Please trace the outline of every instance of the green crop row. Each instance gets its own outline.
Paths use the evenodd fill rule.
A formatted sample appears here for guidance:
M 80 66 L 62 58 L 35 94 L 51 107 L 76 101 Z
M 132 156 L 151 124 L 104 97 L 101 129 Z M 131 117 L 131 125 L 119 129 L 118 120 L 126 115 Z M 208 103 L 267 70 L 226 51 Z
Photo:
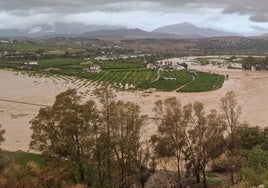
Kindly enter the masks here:
M 221 88 L 223 84 L 225 79 L 224 76 L 216 74 L 200 74 L 202 75 L 197 75 L 193 81 L 188 84 L 184 87 L 179 90 L 181 92 L 199 92 L 210 91 L 215 90 Z
M 136 85 L 143 82 L 149 82 L 154 79 L 155 79 L 157 75 L 155 72 L 157 71 L 149 70 L 145 70 L 147 69 L 142 70 L 136 69 L 138 70 L 109 70 L 103 71 L 99 73 L 87 73 L 91 76 L 88 78 L 94 82 L 103 82 L 103 81 L 111 83 L 115 83 L 119 84 L 120 83 L 124 85 L 125 84 L 131 84 Z
M 181 92 L 196 92 L 216 90 L 221 87 L 224 81 L 224 76 L 200 72 L 194 78 L 186 71 L 174 71 L 170 70 L 160 71 L 146 69 L 143 63 L 133 63 L 134 59 L 129 61 L 125 60 L 121 60 L 116 63 L 115 61 L 104 63 L 100 65 L 103 67 L 107 67 L 98 73 L 91 73 L 87 71 L 90 65 L 88 64 L 80 64 L 84 60 L 77 58 L 56 58 L 54 59 L 44 59 L 38 60 L 39 64 L 31 66 L 24 65 L 24 61 L 18 61 L 0 62 L 0 68 L 12 68 L 16 70 L 25 70 L 35 74 L 50 75 L 57 75 L 72 76 L 81 79 L 86 79 L 97 84 L 104 82 L 108 82 L 112 84 L 133 85 L 139 89 L 145 89 L 154 88 L 161 91 L 172 91 L 177 89 Z M 49 72 L 44 70 L 49 69 Z M 51 69 L 56 68 L 58 69 Z
M 116 60 L 118 61 L 105 61 L 105 62 L 101 64 L 102 69 L 132 69 L 145 68 L 145 64 L 144 63 L 134 62 L 129 60 L 127 60 L 131 62 L 127 62 L 120 60 Z
M 155 89 L 163 91 L 171 91 L 176 89 L 184 85 L 192 80 L 192 77 L 185 71 L 161 71 L 160 74 L 160 79 L 156 81 L 152 82 L 150 82 L 142 83 L 142 84 L 138 86 L 143 89 L 155 88 Z M 165 80 L 165 78 L 174 78 L 177 80 Z

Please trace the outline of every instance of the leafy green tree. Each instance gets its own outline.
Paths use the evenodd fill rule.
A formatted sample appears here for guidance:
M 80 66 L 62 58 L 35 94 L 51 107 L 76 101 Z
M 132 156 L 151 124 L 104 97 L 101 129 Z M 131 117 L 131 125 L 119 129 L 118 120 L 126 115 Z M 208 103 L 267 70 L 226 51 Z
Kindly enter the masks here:
M 104 83 L 101 87 L 96 89 L 94 92 L 95 95 L 98 99 L 101 105 L 101 116 L 100 118 L 101 124 L 100 145 L 99 150 L 101 149 L 102 151 L 98 151 L 101 156 L 103 159 L 104 160 L 100 159 L 101 166 L 98 167 L 103 169 L 99 169 L 101 178 L 100 186 L 111 186 L 112 184 L 112 161 L 113 157 L 112 148 L 112 137 L 111 133 L 112 119 L 111 117 L 112 115 L 111 111 L 114 106 L 115 100 L 115 96 L 112 90 L 107 83 Z
M 239 143 L 239 139 L 238 132 L 240 125 L 239 121 L 239 117 L 241 113 L 241 108 L 237 103 L 235 93 L 232 91 L 228 92 L 227 92 L 223 98 L 221 98 L 221 105 L 220 107 L 223 114 L 223 117 L 226 123 L 227 127 L 227 131 L 228 137 L 227 142 L 228 140 L 228 145 L 227 149 L 228 149 L 227 153 L 227 157 L 229 162 L 229 169 L 231 176 L 231 183 L 235 185 L 236 179 L 236 173 L 238 173 L 241 168 L 241 160 L 240 149 L 241 147 Z
M 153 135 L 151 139 L 156 149 L 163 146 L 167 146 L 166 151 L 169 151 L 168 154 L 173 156 L 176 158 L 177 172 L 176 170 L 177 175 L 176 179 L 177 185 L 181 188 L 183 187 L 182 180 L 182 169 L 183 151 L 186 145 L 186 140 L 185 135 L 187 127 L 184 121 L 183 111 L 179 100 L 174 97 L 163 100 L 165 101 L 160 100 L 155 103 L 154 111 L 156 115 L 156 121 L 158 128 L 157 135 Z M 163 145 L 166 140 L 167 144 Z M 163 156 L 165 153 L 160 154 Z
M 32 126 L 31 129 L 33 130 L 32 139 L 30 146 L 33 149 L 40 152 L 48 158 L 59 160 L 68 160 L 76 166 L 76 170 L 78 177 L 76 181 L 89 184 L 91 183 L 87 176 L 89 175 L 91 170 L 90 168 L 91 164 L 89 162 L 92 157 L 93 147 L 93 129 L 98 116 L 96 112 L 96 107 L 94 102 L 90 100 L 83 104 L 81 104 L 81 97 L 78 95 L 76 90 L 70 89 L 58 95 L 53 106 L 40 109 L 38 114 L 31 122 Z
M 225 145 L 224 134 L 226 127 L 225 121 L 223 121 L 223 117 L 218 114 L 216 110 L 212 110 L 209 114 L 206 114 L 202 103 L 198 102 L 181 107 L 180 101 L 173 97 L 174 98 L 169 98 L 164 101 L 157 101 L 154 110 L 156 114 L 158 126 L 158 130 L 157 134 L 151 137 L 155 152 L 161 157 L 169 157 L 173 156 L 176 158 L 177 166 L 177 180 L 178 186 L 182 186 L 182 168 L 181 163 L 185 160 L 187 169 L 192 171 L 196 178 L 197 183 L 200 183 L 202 173 L 204 187 L 207 187 L 206 174 L 206 167 L 208 163 L 216 158 L 223 153 L 224 147 Z
M 99 151 L 100 167 L 102 180 L 99 185 L 103 187 L 130 187 L 137 182 L 134 180 L 140 179 L 141 185 L 144 177 L 143 171 L 145 167 L 141 165 L 146 157 L 143 153 L 142 144 L 140 141 L 141 133 L 142 128 L 146 122 L 146 116 L 140 115 L 140 107 L 137 105 L 129 102 L 125 103 L 121 101 L 116 101 L 114 93 L 109 86 L 106 84 L 95 90 L 95 94 L 98 98 L 101 104 L 100 113 L 100 122 Z
M 145 116 L 140 116 L 140 108 L 138 105 L 131 103 L 125 103 L 121 101 L 117 101 L 112 109 L 111 114 L 112 112 L 111 121 L 111 127 L 112 149 L 115 156 L 115 162 L 118 167 L 118 177 L 119 183 L 117 183 L 118 187 L 131 187 L 135 182 L 136 177 L 135 177 L 138 172 L 138 168 L 139 162 L 138 164 L 139 153 L 141 149 L 140 136 L 141 138 L 141 129 L 145 122 L 146 118 Z
M 187 140 L 187 149 L 189 161 L 189 166 L 193 166 L 194 173 L 197 179 L 197 182 L 200 181 L 200 174 L 202 173 L 203 184 L 205 188 L 207 187 L 206 168 L 207 164 L 221 155 L 223 152 L 225 144 L 224 136 L 225 128 L 225 123 L 222 118 L 222 116 L 218 114 L 216 110 L 212 110 L 207 116 L 205 113 L 203 104 L 199 102 L 195 102 L 194 105 L 189 105 L 185 107 L 185 123 L 190 124 L 189 126 Z
M 247 150 L 251 150 L 254 147 L 263 143 L 264 139 L 263 131 L 259 128 L 261 127 L 248 127 L 248 125 L 244 125 L 240 127 L 239 128 L 237 132 L 238 132 L 239 141 L 241 145 L 241 149 Z
M 268 152 L 263 150 L 260 146 L 255 146 L 248 154 L 248 158 L 247 163 L 250 168 L 257 169 L 264 168 L 268 168 Z
M 261 146 L 254 146 L 253 149 L 248 152 L 247 157 L 246 163 L 244 168 L 242 168 L 242 174 L 245 180 L 249 182 L 250 186 L 257 186 L 263 183 L 267 180 L 268 176 L 268 152 L 262 149 Z

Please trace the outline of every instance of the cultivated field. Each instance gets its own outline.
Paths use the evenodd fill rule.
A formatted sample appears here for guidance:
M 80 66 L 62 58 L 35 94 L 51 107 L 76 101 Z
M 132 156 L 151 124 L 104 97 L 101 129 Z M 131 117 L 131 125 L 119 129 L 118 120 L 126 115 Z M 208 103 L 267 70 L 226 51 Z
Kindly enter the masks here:
M 211 91 L 220 88 L 224 81 L 223 76 L 216 74 L 212 74 L 199 72 L 193 76 L 189 72 L 185 71 L 163 70 L 163 71 L 147 69 L 144 64 L 138 59 L 106 61 L 103 63 L 99 63 L 101 71 L 97 73 L 92 72 L 88 72 L 88 68 L 91 66 L 92 62 L 77 58 L 57 58 L 53 59 L 42 59 L 38 61 L 39 65 L 25 65 L 25 61 L 14 61 L 0 62 L 0 68 L 11 68 L 15 70 L 24 71 L 30 75 L 47 76 L 45 77 L 56 76 L 60 77 L 63 76 L 70 76 L 85 80 L 85 82 L 90 82 L 95 85 L 99 85 L 104 82 L 108 82 L 116 88 L 119 89 L 132 89 L 141 90 L 153 88 L 160 91 L 172 91 L 176 90 L 184 92 L 190 92 Z
M 212 74 L 200 72 L 199 73 L 192 82 L 191 82 L 184 87 L 179 90 L 179 91 L 184 92 L 198 92 L 214 90 L 221 88 L 224 82 L 225 78 L 223 75 L 213 74 Z
M 268 72 L 262 72 L 240 71 L 235 70 L 219 69 L 209 65 L 207 66 L 191 67 L 203 72 L 207 71 L 215 72 L 224 75 L 229 74 L 229 80 L 225 81 L 222 88 L 214 91 L 199 93 L 167 92 L 158 92 L 146 93 L 143 91 L 121 91 L 116 93 L 118 99 L 126 101 L 130 101 L 139 104 L 143 113 L 147 114 L 151 117 L 155 116 L 152 111 L 155 101 L 175 96 L 181 100 L 182 104 L 186 104 L 190 102 L 199 101 L 205 103 L 208 109 L 219 108 L 219 101 L 226 91 L 234 90 L 238 97 L 238 102 L 242 108 L 241 122 L 246 121 L 252 125 L 267 126 L 268 122 L 267 112 L 268 114 L 268 94 Z M 54 97 L 59 93 L 69 88 L 77 88 L 80 92 L 84 92 L 87 98 L 92 98 L 91 91 L 97 86 L 93 83 L 89 82 L 85 79 L 79 80 L 73 77 L 60 76 L 40 77 L 29 77 L 28 75 L 18 74 L 12 71 L 0 70 L 0 99 L 46 105 L 52 105 L 54 101 Z M 6 130 L 6 140 L 3 145 L 3 149 L 14 150 L 22 150 L 27 151 L 32 131 L 31 132 L 29 122 L 38 112 L 41 106 L 17 103 L 13 103 L 1 100 L 0 103 L 0 122 Z M 144 139 L 149 137 L 156 129 L 152 121 L 150 122 L 143 132 Z

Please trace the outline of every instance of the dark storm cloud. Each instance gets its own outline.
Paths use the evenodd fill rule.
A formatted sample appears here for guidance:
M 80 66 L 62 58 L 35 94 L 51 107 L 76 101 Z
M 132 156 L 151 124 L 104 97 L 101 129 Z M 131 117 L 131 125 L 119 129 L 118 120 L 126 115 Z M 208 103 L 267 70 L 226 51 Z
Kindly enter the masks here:
M 242 28 L 235 25 L 243 23 L 244 28 L 250 28 L 250 22 L 265 22 L 255 24 L 259 26 L 265 25 L 268 20 L 268 5 L 267 0 L 0 0 L 0 28 L 10 28 L 14 27 L 25 28 L 41 24 L 48 24 L 52 25 L 57 22 L 79 22 L 89 24 L 107 24 L 107 22 L 116 25 L 135 27 L 150 25 L 151 28 L 167 24 L 172 24 L 185 21 L 192 22 L 200 20 L 199 24 L 204 23 L 218 26 L 227 29 L 238 30 Z M 224 21 L 219 22 L 219 19 L 224 19 Z
M 33 0 L 9 0 L 7 1 L 3 0 L 0 2 L 0 6 L 2 10 L 24 9 L 28 9 L 45 7 L 60 8 L 57 10 L 66 10 L 68 9 L 74 11 L 81 11 L 81 9 L 96 9 L 96 8 L 100 9 L 105 8 L 108 4 L 119 3 L 126 3 L 134 0 L 45 0 L 41 1 Z M 187 4 L 197 4 L 201 6 L 217 5 L 224 8 L 224 13 L 235 13 L 248 14 L 246 13 L 256 14 L 267 11 L 268 7 L 267 0 L 146 0 L 148 2 L 159 3 L 167 7 L 172 6 L 181 6 Z M 136 0 L 139 2 L 147 2 L 142 0 Z M 125 8 L 127 7 L 122 7 Z
M 0 10 L 11 11 L 16 9 L 21 10 L 26 10 L 37 9 L 40 11 L 56 11 L 66 13 L 72 13 L 77 12 L 97 10 L 104 11 L 127 11 L 130 9 L 138 9 L 141 7 L 133 7 L 126 5 L 129 3 L 134 1 L 132 0 L 45 0 L 41 1 L 33 0 L 1 0 L 0 5 Z M 152 3 L 156 3 L 164 11 L 170 11 L 170 8 L 173 8 L 191 4 L 197 7 L 213 7 L 222 8 L 224 13 L 228 14 L 237 13 L 243 15 L 249 15 L 251 20 L 258 22 L 268 21 L 268 17 L 266 13 L 268 10 L 268 5 L 267 0 L 145 0 L 136 0 L 142 8 L 142 4 L 147 2 Z M 155 6 L 150 7 L 152 10 L 158 8 Z
M 251 27 L 251 28 L 257 31 L 262 32 L 267 32 L 268 31 L 268 27 L 262 27 L 254 25 L 252 26 Z
M 5 11 L 24 10 L 25 11 L 33 10 L 37 10 L 40 12 L 51 12 L 55 11 L 66 14 L 71 13 L 83 12 L 90 11 L 126 11 L 135 9 L 139 10 L 142 9 L 142 4 L 146 3 L 153 3 L 159 6 L 151 6 L 150 12 L 160 8 L 164 12 L 173 10 L 177 7 L 185 6 L 190 4 L 197 7 L 209 7 L 222 8 L 224 14 L 235 14 L 248 15 L 252 21 L 260 22 L 264 22 L 268 21 L 268 5 L 267 0 L 145 0 L 138 0 L 134 1 L 140 6 L 133 7 L 130 3 L 134 0 L 45 0 L 41 1 L 33 0 L 1 0 L 0 5 L 0 10 Z
M 236 13 L 243 15 L 248 15 L 251 21 L 258 22 L 268 22 L 268 5 L 267 0 L 247 0 L 243 1 L 241 0 L 232 1 L 232 2 L 227 4 L 229 5 L 224 9 L 223 13 L 229 14 Z

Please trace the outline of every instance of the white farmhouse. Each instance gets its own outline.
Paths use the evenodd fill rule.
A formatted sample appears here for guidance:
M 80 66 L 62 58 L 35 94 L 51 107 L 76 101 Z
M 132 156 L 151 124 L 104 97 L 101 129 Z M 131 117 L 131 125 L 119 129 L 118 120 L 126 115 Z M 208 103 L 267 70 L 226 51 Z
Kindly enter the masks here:
M 101 72 L 101 67 L 98 65 L 92 65 L 88 70 L 88 72 L 94 73 L 98 73 Z
M 157 66 L 156 65 L 152 63 L 148 63 L 146 67 L 149 69 L 157 69 Z

